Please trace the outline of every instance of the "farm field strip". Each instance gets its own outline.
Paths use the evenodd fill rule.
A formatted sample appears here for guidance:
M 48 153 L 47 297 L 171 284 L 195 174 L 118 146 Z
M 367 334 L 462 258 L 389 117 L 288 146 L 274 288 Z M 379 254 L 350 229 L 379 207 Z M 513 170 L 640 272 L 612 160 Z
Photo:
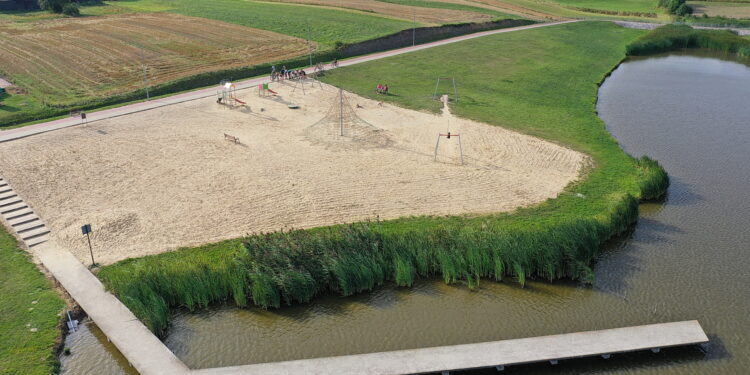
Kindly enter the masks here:
M 291 3 L 349 8 L 409 20 L 415 20 L 420 23 L 436 25 L 460 22 L 485 22 L 494 19 L 492 15 L 462 10 L 431 8 L 415 6 L 402 5 L 393 3 L 370 0 L 348 0 L 344 2 L 337 0 L 270 0 L 274 2 Z
M 239 67 L 298 56 L 308 51 L 307 41 L 276 33 L 203 19 L 165 13 L 154 14 L 114 16 L 94 19 L 66 20 L 50 22 L 37 29 L 0 27 L 0 65 L 13 82 L 28 88 L 30 94 L 50 104 L 63 104 L 94 97 L 104 97 L 141 88 L 144 62 L 148 67 L 148 77 L 151 84 L 156 84 L 193 74 L 224 68 Z
M 705 14 L 712 17 L 718 16 L 732 18 L 750 18 L 750 2 L 725 2 L 703 1 L 697 1 L 695 2 L 691 1 L 687 4 L 694 8 L 694 14 L 698 15 Z

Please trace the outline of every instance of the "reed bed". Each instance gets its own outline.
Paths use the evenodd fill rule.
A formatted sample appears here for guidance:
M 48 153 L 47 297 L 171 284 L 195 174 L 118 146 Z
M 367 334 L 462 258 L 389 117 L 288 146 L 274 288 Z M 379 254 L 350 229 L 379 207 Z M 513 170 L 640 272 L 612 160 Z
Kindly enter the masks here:
M 672 24 L 657 28 L 627 46 L 627 54 L 633 56 L 646 55 L 689 48 L 702 48 L 745 56 L 750 48 L 750 41 L 729 30 L 698 30 L 686 25 L 678 25 Z
M 346 296 L 370 290 L 389 281 L 408 288 L 419 278 L 441 277 L 446 283 L 464 283 L 470 288 L 477 287 L 482 279 L 499 281 L 508 279 L 523 285 L 529 277 L 550 280 L 566 278 L 587 282 L 593 279 L 589 266 L 604 241 L 628 229 L 638 217 L 638 199 L 626 194 L 600 219 L 592 217 L 544 223 L 516 228 L 506 222 L 504 215 L 497 217 L 464 218 L 445 222 L 429 218 L 431 225 L 401 231 L 395 222 L 367 222 L 305 230 L 296 230 L 261 234 L 191 250 L 128 260 L 104 268 L 99 274 L 104 283 L 154 332 L 163 336 L 168 326 L 171 308 L 180 307 L 195 310 L 216 303 L 232 303 L 239 307 L 254 306 L 269 308 L 308 302 L 317 295 L 331 293 Z M 646 175 L 657 180 L 662 173 L 649 170 Z M 657 181 L 643 186 L 665 186 Z

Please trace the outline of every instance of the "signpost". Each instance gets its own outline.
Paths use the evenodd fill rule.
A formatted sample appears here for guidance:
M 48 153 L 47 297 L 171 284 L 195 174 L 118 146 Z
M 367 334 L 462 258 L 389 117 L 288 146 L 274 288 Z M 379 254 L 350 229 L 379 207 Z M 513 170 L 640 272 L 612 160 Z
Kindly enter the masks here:
M 94 260 L 92 247 L 90 239 L 90 234 L 92 231 L 91 225 L 90 224 L 86 224 L 81 227 L 82 233 L 86 235 L 87 237 L 92 262 L 92 266 L 93 268 L 96 264 Z

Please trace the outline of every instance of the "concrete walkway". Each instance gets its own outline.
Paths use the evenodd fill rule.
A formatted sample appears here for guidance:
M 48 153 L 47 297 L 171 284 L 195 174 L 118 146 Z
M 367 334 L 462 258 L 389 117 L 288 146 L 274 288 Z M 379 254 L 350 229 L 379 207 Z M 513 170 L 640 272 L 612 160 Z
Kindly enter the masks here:
M 106 291 L 100 281 L 80 262 L 70 252 L 56 247 L 49 241 L 33 248 L 33 252 L 37 255 L 44 265 L 92 319 L 137 371 L 143 375 L 170 375 L 187 374 L 190 370 L 149 330 L 137 319 L 133 313 L 114 296 Z
M 179 103 L 214 96 L 219 89 L 218 82 L 216 87 L 207 88 L 149 101 L 125 105 L 120 107 L 87 113 L 88 123 L 130 114 Z M 578 21 L 573 20 L 549 23 L 545 23 L 509 28 L 493 30 L 470 34 L 414 46 L 397 49 L 343 60 L 338 63 L 340 67 L 347 66 L 435 47 L 458 42 L 490 35 L 551 26 Z M 69 117 L 14 129 L 0 131 L 0 142 L 5 142 L 38 134 L 82 124 L 79 117 Z M 234 83 L 238 90 L 253 88 L 269 80 L 268 76 L 263 76 Z M 312 72 L 312 68 L 304 69 L 308 74 Z
M 451 371 L 481 368 L 496 368 L 501 369 L 505 366 L 548 361 L 555 363 L 559 360 L 595 356 L 607 356 L 618 353 L 652 349 L 656 351 L 666 347 L 707 343 L 708 339 L 697 320 L 619 328 L 471 344 L 438 347 L 344 356 L 208 369 L 191 371 L 196 375 L 300 375 L 327 375 L 331 374 L 350 375 L 383 375 L 441 373 L 446 374 Z

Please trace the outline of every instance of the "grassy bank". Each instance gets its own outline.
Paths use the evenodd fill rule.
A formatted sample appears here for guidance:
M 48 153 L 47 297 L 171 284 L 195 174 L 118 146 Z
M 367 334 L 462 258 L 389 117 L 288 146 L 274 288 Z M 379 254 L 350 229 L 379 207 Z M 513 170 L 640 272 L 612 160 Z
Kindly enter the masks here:
M 722 52 L 735 54 L 741 57 L 750 57 L 750 41 L 728 30 L 697 30 L 685 25 L 665 25 L 644 35 L 627 47 L 627 53 L 634 56 L 645 55 L 689 48 L 703 48 Z
M 418 217 L 259 235 L 160 255 L 128 260 L 104 267 L 98 277 L 153 330 L 162 334 L 168 325 L 169 309 L 180 305 L 194 310 L 219 301 L 232 301 L 239 306 L 255 305 L 269 307 L 308 301 L 319 293 L 350 294 L 368 290 L 388 280 L 407 287 L 419 277 L 440 276 L 447 282 L 463 282 L 473 288 L 482 279 L 510 279 L 523 284 L 527 278 L 591 280 L 590 266 L 604 241 L 623 231 L 637 219 L 637 200 L 656 198 L 663 194 L 669 181 L 660 166 L 647 158 L 635 159 L 623 153 L 595 113 L 598 82 L 624 57 L 625 46 L 644 32 L 596 22 L 573 24 L 491 36 L 340 69 L 326 77 L 327 81 L 363 95 L 420 110 L 438 111 L 439 103 L 431 99 L 436 76 L 454 76 L 458 79 L 461 98 L 452 109 L 460 116 L 514 129 L 557 142 L 589 154 L 595 162 L 583 180 L 569 187 L 557 198 L 516 212 L 482 216 Z M 387 97 L 377 96 L 372 87 L 386 78 L 394 94 Z
M 55 291 L 51 289 L 51 283 L 36 268 L 30 261 L 27 254 L 17 246 L 16 239 L 6 232 L 4 228 L 0 227 L 0 280 L 0 344 L 0 373 L 7 375 L 48 375 L 57 368 L 57 361 L 53 349 L 60 335 L 60 331 L 57 326 L 60 321 L 59 314 L 64 307 L 64 303 Z

